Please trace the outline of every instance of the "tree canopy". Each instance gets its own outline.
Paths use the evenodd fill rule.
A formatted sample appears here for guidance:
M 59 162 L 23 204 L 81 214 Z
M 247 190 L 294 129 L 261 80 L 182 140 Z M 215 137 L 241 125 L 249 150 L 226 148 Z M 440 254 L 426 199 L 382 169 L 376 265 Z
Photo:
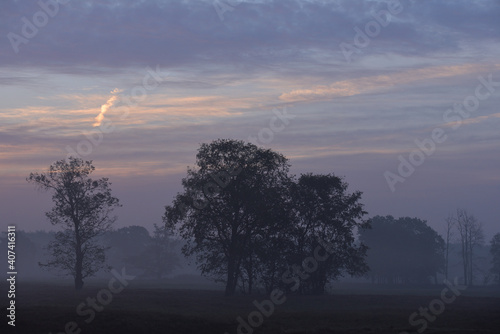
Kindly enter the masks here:
M 367 260 L 371 270 L 370 274 L 373 281 L 387 283 L 426 283 L 439 272 L 443 271 L 444 261 L 444 241 L 438 233 L 427 225 L 426 221 L 417 218 L 403 217 L 396 219 L 391 216 L 376 216 L 371 219 L 371 229 L 361 231 L 360 240 L 369 247 Z

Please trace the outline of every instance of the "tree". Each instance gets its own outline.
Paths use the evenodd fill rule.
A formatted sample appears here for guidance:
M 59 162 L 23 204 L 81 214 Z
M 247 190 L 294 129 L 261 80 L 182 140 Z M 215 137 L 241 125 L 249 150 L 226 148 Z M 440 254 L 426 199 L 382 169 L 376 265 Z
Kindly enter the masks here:
M 492 266 L 490 270 L 490 271 L 493 275 L 496 282 L 500 284 L 500 233 L 496 233 L 493 237 L 490 243 L 491 247 L 490 252 L 492 256 Z
M 104 241 L 109 247 L 107 254 L 108 261 L 115 267 L 124 266 L 131 268 L 132 272 L 136 270 L 136 275 L 142 275 L 148 277 L 155 277 L 159 279 L 165 275 L 170 273 L 177 267 L 181 267 L 177 256 L 176 249 L 178 242 L 172 239 L 169 230 L 164 226 L 159 226 L 155 223 L 152 237 L 145 227 L 134 225 L 107 232 L 105 235 Z
M 130 266 L 137 267 L 142 266 L 145 260 L 138 258 L 139 254 L 142 257 L 147 250 L 151 241 L 151 237 L 147 229 L 142 226 L 132 225 L 107 232 L 104 236 L 103 241 L 109 248 L 106 254 L 109 263 L 113 264 L 113 267 Z
M 362 193 L 358 191 L 348 194 L 348 184 L 338 177 L 332 174 L 323 175 L 303 174 L 292 187 L 292 195 L 295 220 L 290 233 L 293 237 L 294 242 L 292 263 L 300 263 L 306 258 L 314 254 L 316 248 L 323 243 L 328 243 L 330 255 L 323 261 L 319 261 L 315 270 L 307 274 L 307 279 L 300 285 L 301 291 L 316 294 L 322 294 L 329 280 L 334 280 L 346 273 L 353 275 L 361 275 L 368 271 L 365 259 L 367 249 L 365 245 L 356 243 L 355 231 L 369 228 L 369 223 L 362 219 L 366 213 L 360 201 Z
M 160 279 L 165 275 L 171 273 L 176 267 L 180 267 L 180 262 L 175 250 L 178 244 L 178 240 L 173 240 L 171 232 L 165 225 L 161 226 L 154 224 L 154 228 L 153 235 L 150 240 L 147 250 L 142 256 L 143 260 L 145 260 L 146 267 L 148 272 Z
M 242 276 L 243 265 L 247 276 L 247 283 L 253 286 L 255 267 L 251 259 L 255 257 L 256 245 L 262 243 L 283 219 L 274 219 L 284 209 L 281 204 L 282 195 L 290 181 L 288 176 L 289 164 L 284 156 L 268 149 L 259 148 L 252 144 L 234 140 L 219 139 L 209 144 L 201 144 L 196 157 L 196 169 L 188 169 L 187 175 L 182 181 L 184 192 L 177 195 L 171 206 L 166 206 L 164 221 L 169 228 L 179 233 L 187 242 L 181 251 L 187 256 L 195 254 L 197 263 L 203 274 L 225 282 L 225 292 L 227 296 L 233 294 Z
M 61 160 L 52 164 L 46 173 L 31 173 L 26 180 L 42 190 L 53 192 L 52 199 L 54 203 L 53 209 L 45 214 L 52 225 L 61 225 L 63 230 L 56 233 L 55 240 L 49 244 L 48 249 L 52 257 L 51 261 L 40 265 L 45 267 L 58 269 L 62 270 L 65 274 L 73 276 L 76 290 L 83 288 L 83 279 L 91 276 L 104 267 L 105 259 L 105 248 L 97 242 L 96 238 L 110 229 L 117 217 L 111 216 L 113 209 L 120 206 L 119 200 L 111 195 L 110 183 L 106 177 L 94 181 L 89 176 L 95 169 L 91 161 L 84 161 L 78 158 L 71 157 L 67 160 Z
M 452 228 L 453 230 L 455 220 L 454 220 L 453 216 L 450 215 L 446 220 L 446 230 L 445 251 L 445 270 L 444 268 L 445 274 L 445 278 L 448 279 L 449 269 L 449 254 L 451 238 L 453 237 L 453 233 Z
M 371 219 L 371 229 L 361 230 L 360 240 L 369 247 L 367 260 L 369 265 L 372 282 L 399 283 L 425 283 L 443 269 L 444 259 L 444 241 L 438 233 L 427 225 L 426 221 L 416 218 L 404 217 L 397 219 L 391 216 L 376 216 Z
M 461 246 L 461 252 L 465 285 L 473 285 L 474 271 L 474 249 L 478 246 L 484 244 L 484 236 L 481 224 L 474 216 L 469 214 L 465 209 L 457 209 L 457 214 L 455 220 L 459 234 Z

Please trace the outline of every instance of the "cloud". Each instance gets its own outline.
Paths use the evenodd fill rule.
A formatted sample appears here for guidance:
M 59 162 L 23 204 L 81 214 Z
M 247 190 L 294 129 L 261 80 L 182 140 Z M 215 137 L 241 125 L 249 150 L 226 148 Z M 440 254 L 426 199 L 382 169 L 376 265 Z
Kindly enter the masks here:
M 273 65 L 292 65 L 307 58 L 310 65 L 321 65 L 317 54 L 324 54 L 341 64 L 345 62 L 338 46 L 342 42 L 352 43 L 355 33 L 352 27 L 362 27 L 373 19 L 372 12 L 388 8 L 385 1 L 354 2 L 350 0 L 328 1 L 317 0 L 305 1 L 274 1 L 242 2 L 231 11 L 225 13 L 223 23 L 219 18 L 212 1 L 154 1 L 118 2 L 113 0 L 91 1 L 81 0 L 61 5 L 58 13 L 27 43 L 19 46 L 20 52 L 16 54 L 7 38 L 0 39 L 0 54 L 4 65 L 45 66 L 80 74 L 84 68 L 89 71 L 103 67 L 120 68 L 142 64 L 159 64 L 163 66 L 198 66 L 200 62 L 228 66 L 239 66 L 246 71 L 265 69 Z M 498 38 L 500 8 L 496 1 L 401 1 L 404 9 L 363 51 L 363 55 L 389 53 L 418 56 L 439 56 L 441 52 L 458 52 L 464 49 L 464 41 L 476 49 L 481 45 L 494 45 Z M 23 23 L 21 17 L 31 18 L 40 9 L 35 1 L 0 2 L 1 24 L 2 31 L 21 34 Z
M 104 118 L 104 114 L 113 106 L 115 102 L 118 98 L 115 94 L 122 92 L 122 90 L 115 88 L 114 90 L 109 93 L 114 94 L 108 99 L 106 103 L 101 106 L 101 110 L 99 114 L 95 119 L 97 121 L 92 126 L 96 127 L 100 126 Z
M 400 71 L 393 73 L 371 76 L 335 82 L 329 85 L 318 85 L 310 88 L 296 89 L 289 92 L 281 94 L 279 98 L 284 101 L 289 102 L 323 100 L 356 95 L 365 93 L 369 93 L 401 85 L 413 83 L 420 81 L 452 77 L 470 74 L 488 70 L 489 71 L 500 68 L 500 64 L 485 65 L 471 64 L 465 64 L 453 66 L 438 66 Z

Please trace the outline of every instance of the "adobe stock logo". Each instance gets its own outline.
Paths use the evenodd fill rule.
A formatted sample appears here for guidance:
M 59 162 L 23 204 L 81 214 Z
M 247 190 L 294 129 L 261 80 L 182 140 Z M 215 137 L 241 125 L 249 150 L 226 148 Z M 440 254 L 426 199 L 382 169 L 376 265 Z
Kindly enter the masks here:
M 287 107 L 283 105 L 281 113 L 276 107 L 272 110 L 275 116 L 272 117 L 269 122 L 269 127 L 265 127 L 261 129 L 257 134 L 257 136 L 252 135 L 248 136 L 248 142 L 258 146 L 258 145 L 267 144 L 271 143 L 274 139 L 274 134 L 282 131 L 290 124 L 290 120 L 293 120 L 297 116 L 287 113 Z
M 428 322 L 434 322 L 440 314 L 444 313 L 446 306 L 454 302 L 462 293 L 461 291 L 465 290 L 467 286 L 459 284 L 457 276 L 453 283 L 445 279 L 443 283 L 446 287 L 441 290 L 440 297 L 432 300 L 428 305 L 428 307 L 419 307 L 418 312 L 414 312 L 409 317 L 409 325 L 416 327 L 420 326 L 417 330 L 418 333 L 423 333 L 428 327 Z M 408 334 L 410 333 L 405 331 L 398 334 Z
M 447 109 L 443 114 L 442 118 L 445 123 L 441 127 L 437 127 L 432 130 L 428 138 L 420 140 L 417 137 L 414 142 L 417 148 L 411 151 L 406 158 L 402 155 L 398 156 L 399 164 L 397 168 L 397 173 L 387 170 L 383 174 L 391 192 L 395 192 L 397 184 L 405 182 L 416 170 L 416 168 L 424 163 L 427 157 L 431 156 L 437 150 L 437 145 L 445 142 L 448 137 L 445 128 L 449 127 L 453 130 L 457 129 L 463 124 L 465 120 L 471 117 L 472 113 L 478 110 L 481 102 L 489 98 L 495 91 L 495 87 L 500 87 L 500 82 L 494 82 L 490 73 L 486 79 L 482 76 L 478 77 L 479 84 L 476 87 L 473 94 L 466 96 L 461 103 L 455 103 L 452 108 Z
M 362 48 L 367 48 L 370 44 L 372 39 L 376 38 L 381 32 L 383 27 L 387 27 L 392 20 L 392 17 L 402 12 L 403 11 L 403 7 L 399 0 L 389 0 L 387 3 L 387 10 L 381 10 L 377 12 L 374 12 L 370 15 L 375 19 L 366 23 L 363 30 L 357 26 L 353 28 L 356 34 L 353 38 L 353 44 L 343 42 L 338 45 L 347 62 L 351 63 L 353 54 L 360 54 Z
M 95 297 L 87 297 L 85 302 L 80 303 L 76 308 L 76 314 L 82 317 L 89 316 L 83 321 L 87 324 L 91 323 L 96 318 L 96 312 L 102 312 L 105 306 L 109 305 L 113 300 L 114 296 L 122 292 L 136 276 L 127 275 L 124 268 L 122 268 L 121 273 L 114 269 L 111 270 L 111 274 L 113 275 L 108 282 L 107 288 L 103 288 L 98 291 Z M 79 334 L 83 332 L 79 325 L 76 321 L 68 321 L 64 327 L 64 331 L 55 334 Z M 52 334 L 52 332 L 48 333 Z
M 7 33 L 7 37 L 12 47 L 13 51 L 17 54 L 19 53 L 19 46 L 22 44 L 26 44 L 39 33 L 39 29 L 45 27 L 48 23 L 50 18 L 54 18 L 59 12 L 59 5 L 66 5 L 70 0 L 47 0 L 43 1 L 41 0 L 36 3 L 41 9 L 33 14 L 31 21 L 26 17 L 24 15 L 21 19 L 23 24 L 20 31 L 21 35 L 11 32 Z
M 242 0 L 213 0 L 213 5 L 219 17 L 220 21 L 224 21 L 224 13 L 230 11 L 228 12 L 232 12 L 235 8 L 237 6 L 242 3 Z

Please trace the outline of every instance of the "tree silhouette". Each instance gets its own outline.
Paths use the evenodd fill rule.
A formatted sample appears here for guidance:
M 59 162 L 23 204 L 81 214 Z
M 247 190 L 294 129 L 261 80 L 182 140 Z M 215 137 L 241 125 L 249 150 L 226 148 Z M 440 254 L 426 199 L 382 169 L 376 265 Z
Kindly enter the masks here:
M 160 280 L 164 275 L 171 273 L 176 267 L 180 267 L 180 262 L 176 253 L 178 241 L 171 238 L 171 231 L 167 229 L 164 225 L 159 226 L 155 223 L 152 236 L 145 227 L 134 225 L 117 229 L 106 233 L 104 240 L 109 247 L 109 251 L 107 252 L 108 260 L 117 266 L 126 266 L 133 271 L 138 269 L 138 274 L 148 277 L 155 277 Z
M 113 209 L 120 206 L 119 200 L 111 195 L 110 183 L 106 177 L 94 181 L 89 176 L 95 169 L 91 161 L 84 161 L 78 158 L 70 157 L 68 161 L 64 160 L 57 161 L 51 165 L 46 173 L 31 173 L 26 180 L 42 190 L 53 192 L 52 199 L 54 203 L 52 210 L 45 213 L 52 225 L 59 225 L 63 227 L 63 231 L 57 232 L 54 240 L 49 244 L 48 249 L 52 257 L 50 261 L 40 266 L 60 269 L 66 274 L 74 277 L 75 289 L 80 290 L 83 286 L 83 279 L 91 276 L 104 267 L 105 257 L 105 248 L 97 242 L 95 238 L 109 230 L 116 218 L 111 216 Z
M 295 222 L 291 234 L 294 239 L 294 250 L 290 253 L 294 254 L 294 263 L 299 263 L 313 254 L 318 247 L 323 247 L 326 243 L 330 254 L 324 261 L 317 261 L 317 268 L 313 271 L 308 273 L 307 278 L 300 286 L 302 291 L 317 294 L 324 294 L 324 289 L 329 280 L 334 280 L 346 273 L 353 275 L 361 275 L 368 271 L 368 267 L 365 262 L 366 245 L 356 243 L 355 233 L 356 229 L 362 230 L 369 227 L 369 223 L 361 219 L 366 213 L 363 209 L 363 205 L 359 202 L 362 192 L 356 191 L 351 194 L 347 192 L 348 184 L 338 177 L 332 174 L 323 175 L 303 174 L 292 187 L 292 193 Z
M 462 261 L 464 277 L 464 285 L 473 285 L 473 281 L 475 268 L 474 261 L 475 260 L 474 251 L 477 247 L 484 244 L 484 236 L 481 224 L 475 217 L 463 209 L 457 209 L 457 214 L 455 218 L 455 223 L 458 231 L 461 248 Z
M 490 252 L 492 256 L 492 266 L 490 270 L 490 271 L 494 276 L 494 280 L 498 283 L 500 284 L 500 233 L 496 233 L 493 237 L 490 243 L 491 247 Z
M 444 270 L 445 278 L 448 279 L 449 269 L 450 249 L 450 245 L 451 239 L 453 236 L 453 232 L 452 230 L 454 226 L 455 222 L 455 220 L 451 214 L 446 220 L 446 229 L 445 250 L 445 261 Z
M 226 286 L 225 294 L 232 295 L 242 277 L 242 267 L 249 276 L 248 283 L 253 284 L 254 265 L 251 260 L 255 254 L 256 244 L 263 242 L 259 239 L 268 237 L 269 233 L 279 221 L 272 219 L 280 211 L 279 202 L 284 188 L 289 182 L 288 172 L 289 166 L 286 158 L 280 154 L 242 141 L 220 139 L 208 144 L 202 144 L 198 151 L 196 158 L 197 169 L 188 169 L 188 176 L 182 180 L 184 192 L 177 195 L 172 205 L 166 207 L 164 220 L 168 227 L 177 231 L 187 241 L 182 251 L 187 256 L 196 254 L 197 263 L 203 274 L 225 282 Z
M 131 267 L 136 267 L 144 264 L 145 259 L 138 258 L 140 253 L 141 258 L 147 250 L 151 240 L 148 230 L 142 226 L 133 225 L 131 226 L 123 227 L 115 230 L 106 232 L 102 241 L 109 247 L 106 253 L 108 263 L 112 263 L 114 267 L 120 267 L 124 266 Z
M 163 278 L 163 276 L 171 273 L 176 268 L 181 266 L 176 250 L 179 243 L 178 240 L 173 240 L 171 230 L 167 229 L 165 225 L 159 226 L 155 223 L 153 233 L 148 244 L 146 251 L 145 251 L 137 256 L 137 263 L 143 263 L 139 267 L 146 269 L 146 274 L 151 275 L 159 279 Z
M 443 239 L 437 232 L 427 225 L 426 221 L 416 218 L 404 217 L 397 219 L 391 216 L 376 216 L 371 219 L 371 229 L 361 231 L 360 236 L 361 241 L 369 247 L 367 260 L 371 270 L 370 274 L 373 282 L 388 283 L 427 283 L 431 277 L 436 278 L 437 272 L 442 272 L 444 265 L 444 254 L 445 244 Z
M 182 180 L 184 192 L 178 194 L 171 205 L 166 207 L 164 218 L 165 225 L 187 241 L 182 252 L 187 256 L 196 254 L 197 264 L 204 274 L 226 283 L 226 295 L 233 294 L 238 284 L 244 293 L 252 293 L 254 286 L 264 287 L 268 293 L 277 287 L 290 290 L 289 284 L 298 280 L 297 276 L 308 278 L 297 292 L 306 293 L 323 293 L 327 282 L 344 274 L 357 275 L 365 273 L 368 269 L 364 260 L 367 248 L 355 240 L 354 232 L 370 225 L 361 219 L 366 213 L 360 203 L 361 192 L 347 193 L 348 184 L 334 175 L 302 175 L 298 180 L 288 175 L 289 165 L 287 159 L 281 154 L 240 141 L 219 139 L 209 144 L 202 144 L 197 155 L 197 169 L 188 169 L 188 176 Z M 321 259 L 313 271 L 303 266 L 303 260 L 318 255 L 318 248 L 322 249 Z

